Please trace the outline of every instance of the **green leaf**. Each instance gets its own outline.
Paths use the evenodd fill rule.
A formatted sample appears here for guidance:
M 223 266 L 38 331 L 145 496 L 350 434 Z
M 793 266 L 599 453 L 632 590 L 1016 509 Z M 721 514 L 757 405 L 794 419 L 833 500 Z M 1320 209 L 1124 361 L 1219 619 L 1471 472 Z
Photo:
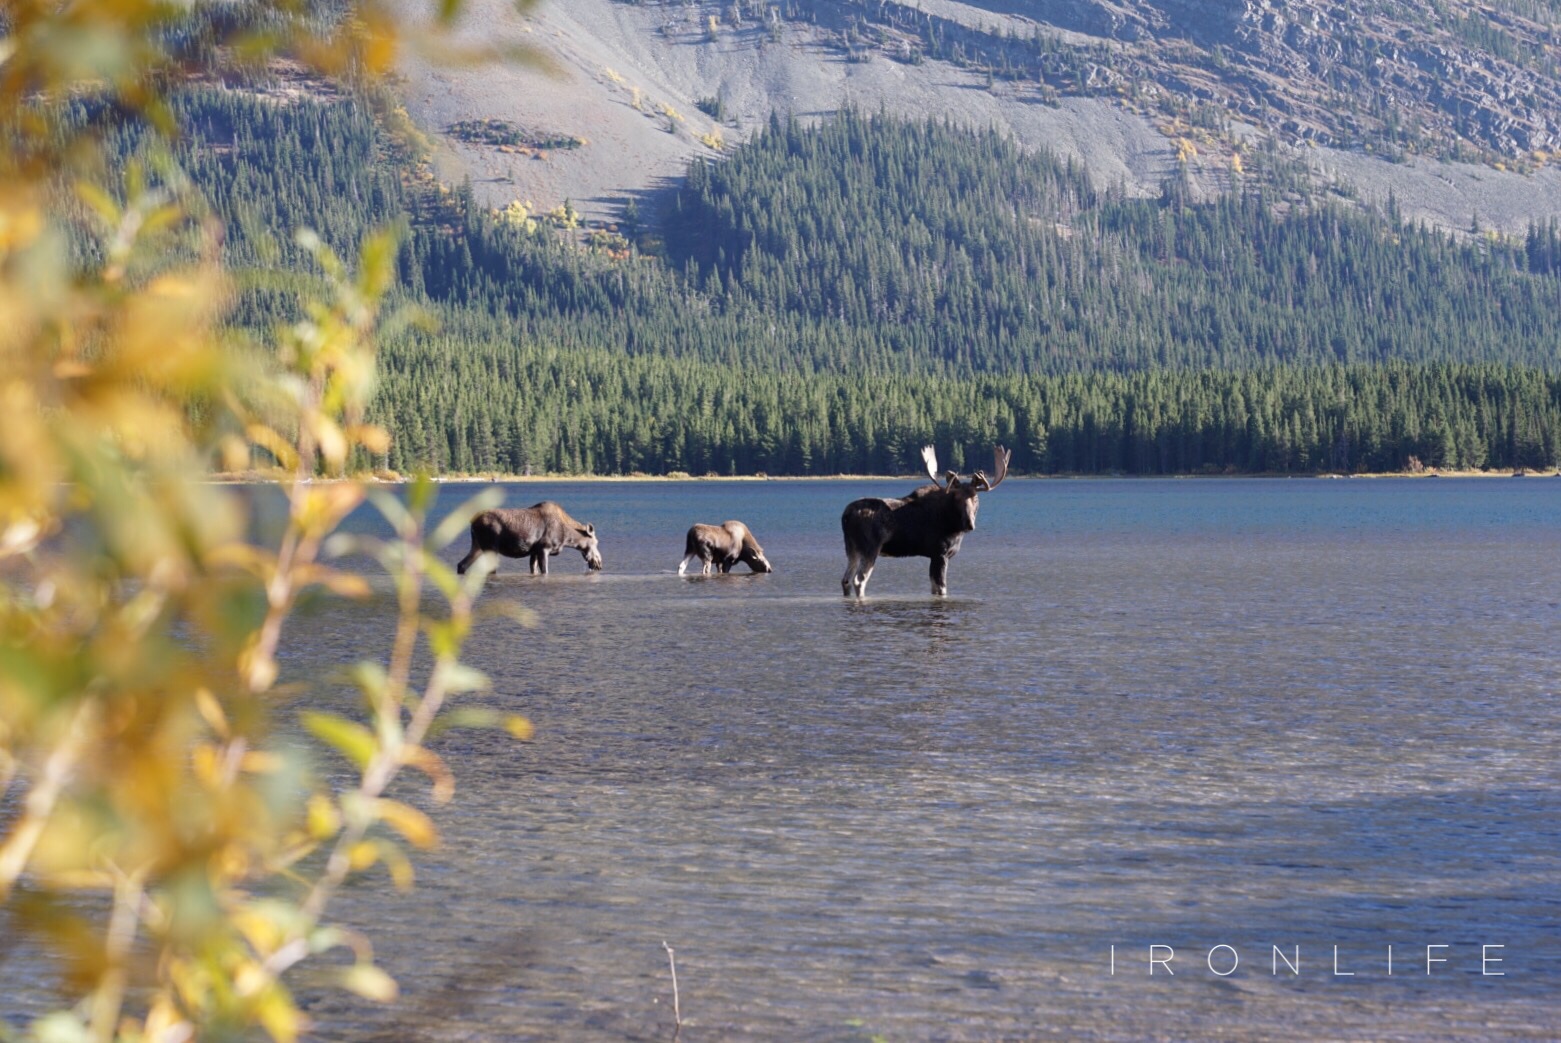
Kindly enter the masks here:
M 358 289 L 366 298 L 377 300 L 395 279 L 395 260 L 399 238 L 393 230 L 386 228 L 365 237 L 360 249 Z
M 528 740 L 532 738 L 535 730 L 531 721 L 521 715 L 505 714 L 493 708 L 473 706 L 455 709 L 440 715 L 429 732 L 431 738 L 456 728 L 465 728 L 489 730 L 502 730 L 518 740 Z
M 348 944 L 347 934 L 339 927 L 329 926 L 316 929 L 309 934 L 308 939 L 310 951 L 315 954 L 323 953 L 340 946 Z
M 475 598 L 485 584 L 487 579 L 498 567 L 500 563 L 499 555 L 493 552 L 482 552 L 464 574 L 457 581 L 463 593 L 469 598 Z
M 366 545 L 365 541 L 354 535 L 343 533 L 334 533 L 323 542 L 322 549 L 322 556 L 333 559 L 346 556 L 362 550 Z
M 429 580 L 437 587 L 447 600 L 453 602 L 459 597 L 462 591 L 462 577 L 457 574 L 454 569 L 431 553 L 424 553 L 423 568 Z
M 441 715 L 439 721 L 447 728 L 488 728 L 497 727 L 503 718 L 500 712 L 488 707 L 471 706 L 458 708 Z
M 463 641 L 463 630 L 452 621 L 428 621 L 425 626 L 430 648 L 436 657 L 442 659 L 452 658 L 458 654 Z
M 99 186 L 86 182 L 81 182 L 76 185 L 77 196 L 110 228 L 117 225 L 120 219 L 120 208 L 110 195 Z
M 336 750 L 361 769 L 365 768 L 379 748 L 373 734 L 361 725 L 334 714 L 315 711 L 306 711 L 301 714 L 302 725 L 318 739 Z
M 390 525 L 395 532 L 403 536 L 407 535 L 414 529 L 414 522 L 411 514 L 399 498 L 384 491 L 376 489 L 368 492 L 368 498 Z
M 370 661 L 360 661 L 351 667 L 349 673 L 354 683 L 372 703 L 376 703 L 384 697 L 389 687 L 389 676 L 381 664 Z
M 459 662 L 446 662 L 438 668 L 440 679 L 448 693 L 456 694 L 487 689 L 491 684 L 489 677 L 482 672 Z
M 429 546 L 436 549 L 445 547 L 470 527 L 473 517 L 483 511 L 497 507 L 503 502 L 503 492 L 496 488 L 489 488 L 469 498 L 451 511 L 439 524 L 427 542 Z
M 423 516 L 436 498 L 436 486 L 426 471 L 420 471 L 407 488 L 407 505 L 414 516 Z

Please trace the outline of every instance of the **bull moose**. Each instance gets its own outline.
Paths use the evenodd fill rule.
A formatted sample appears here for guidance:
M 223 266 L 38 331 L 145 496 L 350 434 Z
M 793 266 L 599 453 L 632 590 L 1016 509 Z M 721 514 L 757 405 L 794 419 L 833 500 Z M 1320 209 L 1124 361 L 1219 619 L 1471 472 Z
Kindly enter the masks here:
M 696 524 L 688 530 L 685 545 L 685 556 L 678 569 L 678 574 L 682 576 L 696 559 L 702 562 L 701 574 L 708 574 L 713 568 L 720 573 L 727 573 L 739 562 L 746 563 L 754 573 L 771 573 L 773 569 L 756 539 L 744 523 L 734 520 L 728 520 L 720 525 Z
M 603 563 L 594 526 L 576 522 L 556 502 L 544 501 L 528 508 L 501 508 L 482 511 L 471 522 L 471 549 L 457 565 L 457 572 L 463 575 L 482 552 L 493 552 L 513 558 L 530 557 L 530 573 L 548 574 L 548 557 L 568 548 L 579 550 L 591 572 L 602 569 Z
M 926 446 L 921 453 L 932 482 L 899 499 L 865 498 L 854 501 L 844 509 L 841 521 L 848 562 L 841 584 L 844 595 L 862 597 L 879 554 L 895 557 L 929 557 L 932 594 L 941 596 L 947 593 L 946 577 L 949 561 L 959 550 L 964 534 L 975 529 L 979 493 L 996 488 L 1006 477 L 1011 452 L 998 445 L 994 452 L 994 476 L 989 478 L 979 469 L 965 482 L 953 471 L 944 472 L 946 484 L 940 485 L 934 447 Z

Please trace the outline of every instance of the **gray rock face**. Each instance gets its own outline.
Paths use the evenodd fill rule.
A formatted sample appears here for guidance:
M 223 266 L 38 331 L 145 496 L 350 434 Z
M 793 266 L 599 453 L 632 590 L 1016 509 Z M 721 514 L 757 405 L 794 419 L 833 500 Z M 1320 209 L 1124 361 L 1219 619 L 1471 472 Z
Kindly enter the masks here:
M 551 67 L 439 67 L 408 54 L 403 93 L 412 116 L 442 142 L 441 177 L 450 182 L 469 176 L 479 199 L 494 207 L 520 200 L 544 211 L 565 202 L 599 223 L 617 220 L 627 200 L 673 183 L 690 158 L 737 144 L 774 111 L 821 119 L 847 105 L 998 128 L 1025 146 L 1049 149 L 1082 162 L 1098 186 L 1155 196 L 1172 176 L 1203 198 L 1276 163 L 1305 167 L 1355 199 L 1382 200 L 1391 193 L 1406 216 L 1461 230 L 1472 225 L 1521 233 L 1528 220 L 1561 216 L 1561 175 L 1544 154 L 1561 148 L 1561 92 L 1551 58 L 1561 31 L 1475 7 L 1471 0 L 1339 2 L 1316 0 L 681 0 L 544 0 L 533 19 L 521 19 L 504 0 L 469 0 L 472 43 L 526 42 L 550 57 Z M 578 149 L 507 151 L 449 133 L 462 120 L 502 120 L 583 139 Z M 719 121 L 698 107 L 719 98 Z
M 1064 94 L 1091 94 L 1143 79 L 1179 94 L 1196 82 L 1186 100 L 1204 100 L 1280 131 L 1291 124 L 1295 140 L 1373 147 L 1378 153 L 1518 159 L 1561 142 L 1561 75 L 1549 52 L 1561 41 L 1561 26 L 1544 25 L 1464 0 L 1400 0 L 1394 3 L 1349 3 L 1320 0 L 967 0 L 962 3 L 884 2 L 864 7 L 841 0 L 816 0 L 798 5 L 817 26 L 850 17 L 858 39 L 873 25 L 899 32 L 918 27 L 924 43 L 946 53 L 950 39 L 960 43 L 959 59 L 1002 68 L 1024 64 L 1023 46 L 1015 49 L 1012 24 L 994 30 L 987 13 L 1017 16 L 1042 33 L 1058 30 L 1096 39 L 1069 42 L 1098 65 L 1088 81 L 1056 72 L 1077 63 L 1031 55 L 1036 76 Z

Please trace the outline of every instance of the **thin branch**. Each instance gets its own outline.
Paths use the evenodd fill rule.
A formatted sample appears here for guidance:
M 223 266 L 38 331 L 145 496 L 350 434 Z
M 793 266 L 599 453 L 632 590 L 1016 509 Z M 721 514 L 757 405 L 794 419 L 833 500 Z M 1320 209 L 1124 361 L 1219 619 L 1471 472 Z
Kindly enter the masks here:
M 673 1039 L 677 1043 L 683 1023 L 680 1011 L 680 1000 L 675 961 L 675 950 L 664 939 L 663 946 L 668 955 L 673 989 L 675 1033 Z
M 367 765 L 354 794 L 366 803 L 382 795 L 404 766 L 403 753 L 408 748 L 421 745 L 449 694 L 444 679 L 447 667 L 455 657 L 436 658 L 430 677 L 403 732 L 399 726 L 403 703 L 398 694 L 406 689 L 418 627 L 423 575 L 422 550 L 423 529 L 420 524 L 401 536 L 407 552 L 406 571 L 401 578 L 400 614 L 386 695 L 373 709 L 381 724 L 379 731 L 383 744 Z M 321 876 L 315 882 L 299 908 L 311 927 L 322 918 L 329 901 L 350 873 L 352 849 L 365 837 L 374 820 L 366 815 L 350 820 L 336 840 Z M 277 976 L 308 955 L 308 947 L 295 942 L 277 949 L 265 962 L 266 971 Z M 470 618 L 472 597 L 464 593 L 450 601 L 452 617 Z M 394 714 L 399 727 L 389 729 L 385 717 Z
M 126 875 L 115 870 L 114 903 L 104 943 L 105 969 L 91 1000 L 91 1036 L 102 1043 L 112 1043 L 120 1019 L 128 978 L 126 963 L 137 932 L 144 893 L 141 874 Z
M 41 774 L 28 793 L 23 806 L 23 812 L 10 837 L 0 848 L 0 904 L 7 900 L 16 881 L 23 870 L 82 754 L 91 730 L 88 726 L 89 719 L 94 715 L 94 702 L 90 697 L 81 700 L 63 739 L 46 760 Z

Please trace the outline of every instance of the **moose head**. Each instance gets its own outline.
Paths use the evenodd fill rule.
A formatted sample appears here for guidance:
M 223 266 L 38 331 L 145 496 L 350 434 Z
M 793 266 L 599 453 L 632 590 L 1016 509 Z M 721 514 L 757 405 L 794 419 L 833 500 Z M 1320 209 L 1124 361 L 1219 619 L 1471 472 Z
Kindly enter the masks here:
M 599 571 L 603 569 L 603 560 L 600 552 L 598 538 L 593 525 L 588 523 L 583 526 L 576 526 L 576 538 L 566 545 L 573 546 L 581 552 L 589 571 Z
M 980 493 L 994 488 L 1006 478 L 1011 451 L 998 446 L 994 452 L 994 477 L 989 479 L 983 471 L 977 469 L 968 481 L 962 481 L 957 471 L 947 470 L 939 476 L 935 448 L 929 445 L 920 450 L 928 475 L 936 486 L 942 477 L 945 484 L 940 487 L 941 491 L 951 499 L 953 512 L 961 520 L 961 532 L 974 531 Z

